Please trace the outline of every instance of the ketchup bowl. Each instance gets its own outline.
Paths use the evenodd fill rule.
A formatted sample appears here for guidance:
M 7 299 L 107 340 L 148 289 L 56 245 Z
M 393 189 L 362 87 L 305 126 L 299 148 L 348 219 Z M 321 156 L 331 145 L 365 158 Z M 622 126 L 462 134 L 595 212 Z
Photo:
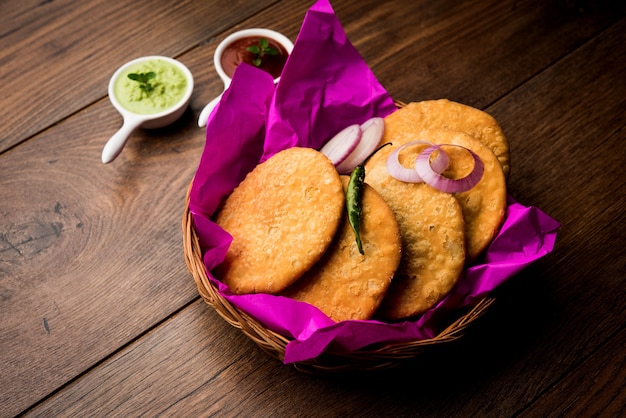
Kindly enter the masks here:
M 274 78 L 274 83 L 278 83 L 285 63 L 294 46 L 291 40 L 284 35 L 273 30 L 262 28 L 249 28 L 232 33 L 219 43 L 214 54 L 214 65 L 217 73 L 224 85 L 224 91 L 229 87 L 236 67 L 243 62 L 253 65 L 271 74 Z M 198 127 L 204 127 L 210 114 L 221 98 L 222 93 L 207 104 L 200 114 L 198 122 Z M 250 46 L 259 52 L 249 51 Z

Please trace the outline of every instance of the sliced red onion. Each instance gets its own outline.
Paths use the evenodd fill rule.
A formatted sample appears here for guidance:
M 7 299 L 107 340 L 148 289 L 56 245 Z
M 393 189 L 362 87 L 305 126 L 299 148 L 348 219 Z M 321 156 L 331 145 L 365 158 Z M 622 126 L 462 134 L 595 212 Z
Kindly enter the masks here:
M 407 168 L 402 165 L 399 160 L 399 153 L 407 147 L 415 145 L 426 145 L 433 146 L 431 142 L 419 140 L 406 143 L 395 149 L 388 157 L 386 161 L 386 167 L 389 174 L 396 179 L 402 181 L 410 183 L 419 183 L 423 181 L 417 171 L 413 168 Z
M 320 151 L 330 159 L 335 166 L 342 163 L 357 147 L 361 141 L 362 133 L 360 125 L 354 124 L 345 128 L 328 141 L 320 150 Z
M 450 144 L 444 144 L 440 145 L 432 145 L 427 148 L 416 158 L 415 165 L 415 170 L 425 183 L 441 191 L 448 193 L 459 193 L 467 191 L 474 187 L 478 183 L 482 177 L 484 172 L 484 165 L 480 157 L 471 150 L 461 146 Z M 431 154 L 439 149 L 439 154 L 445 153 L 441 148 L 443 145 L 456 146 L 467 150 L 472 156 L 474 160 L 474 166 L 472 171 L 466 176 L 460 179 L 452 179 L 445 177 L 434 170 L 431 164 L 430 159 Z
M 360 141 L 356 147 L 347 157 L 344 161 L 336 165 L 337 171 L 341 174 L 347 174 L 353 171 L 355 167 L 363 162 L 376 148 L 383 136 L 384 132 L 384 119 L 379 117 L 374 117 L 369 119 L 360 126 L 360 129 L 362 133 Z
M 448 154 L 443 150 L 439 147 L 439 151 L 434 159 L 430 160 L 431 167 L 434 172 L 439 174 L 444 172 L 448 167 L 450 162 L 450 158 Z

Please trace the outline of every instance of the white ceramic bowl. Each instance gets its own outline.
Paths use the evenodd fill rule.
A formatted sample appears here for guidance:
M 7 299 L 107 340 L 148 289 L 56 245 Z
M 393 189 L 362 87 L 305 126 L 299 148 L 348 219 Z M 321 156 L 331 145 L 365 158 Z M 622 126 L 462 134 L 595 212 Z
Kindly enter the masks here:
M 214 54 L 214 65 L 217 73 L 224 84 L 224 91 L 228 88 L 232 80 L 226 73 L 222 65 L 222 56 L 227 47 L 234 42 L 240 39 L 248 37 L 262 37 L 276 41 L 284 47 L 288 54 L 291 54 L 294 46 L 292 41 L 284 35 L 276 31 L 263 28 L 251 28 L 235 32 L 229 35 L 219 43 Z M 201 113 L 198 122 L 199 127 L 204 127 L 210 114 L 221 98 L 221 94 L 207 104 Z M 274 79 L 275 84 L 279 82 L 280 77 Z
M 114 160 L 121 152 L 129 137 L 135 129 L 140 128 L 152 129 L 164 127 L 176 121 L 185 111 L 189 103 L 194 86 L 194 82 L 192 74 L 188 68 L 179 61 L 169 57 L 153 55 L 155 56 L 145 56 L 129 61 L 116 70 L 110 80 L 108 87 L 108 93 L 110 101 L 113 105 L 123 117 L 123 125 L 107 142 L 102 152 L 102 162 L 106 164 Z M 187 88 L 182 98 L 174 105 L 160 112 L 151 114 L 139 114 L 131 111 L 122 106 L 115 95 L 114 88 L 117 80 L 129 67 L 142 62 L 150 61 L 152 60 L 160 60 L 165 61 L 177 67 L 183 73 L 187 80 Z
M 291 54 L 293 47 L 293 43 L 284 35 L 278 32 L 269 29 L 259 28 L 252 28 L 238 31 L 227 36 L 217 47 L 214 56 L 214 63 L 216 71 L 223 82 L 226 90 L 229 86 L 232 79 L 227 75 L 222 66 L 222 56 L 226 48 L 231 44 L 241 39 L 249 37 L 262 37 L 276 41 L 284 47 L 288 54 Z M 280 77 L 274 79 L 275 84 L 279 81 Z

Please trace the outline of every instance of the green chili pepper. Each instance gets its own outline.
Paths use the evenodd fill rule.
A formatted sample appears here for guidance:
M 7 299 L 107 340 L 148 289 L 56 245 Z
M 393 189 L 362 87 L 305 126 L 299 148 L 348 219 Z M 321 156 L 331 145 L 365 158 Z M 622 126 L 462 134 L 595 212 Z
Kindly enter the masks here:
M 364 185 L 365 171 L 364 165 L 360 164 L 351 173 L 346 193 L 346 206 L 348 214 L 348 220 L 355 234 L 357 246 L 359 250 L 360 254 L 364 255 L 362 244 L 360 237 L 360 224 L 362 212 L 361 197 Z
M 365 173 L 365 163 L 380 149 L 387 145 L 391 145 L 391 143 L 385 143 L 374 151 L 360 164 L 355 167 L 352 171 L 346 192 L 346 206 L 349 222 L 354 232 L 358 249 L 360 254 L 364 255 L 364 253 L 360 236 L 360 226 L 362 214 L 362 192 L 364 187 Z

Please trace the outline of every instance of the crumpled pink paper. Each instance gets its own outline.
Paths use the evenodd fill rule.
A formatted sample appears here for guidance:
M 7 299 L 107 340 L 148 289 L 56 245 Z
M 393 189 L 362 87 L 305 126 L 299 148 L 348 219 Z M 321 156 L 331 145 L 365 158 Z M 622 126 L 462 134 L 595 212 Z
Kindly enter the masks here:
M 277 86 L 269 75 L 254 67 L 243 64 L 236 69 L 231 85 L 210 117 L 206 129 L 206 144 L 190 192 L 189 204 L 200 243 L 208 277 L 217 287 L 221 295 L 237 307 L 258 319 L 265 326 L 292 339 L 286 348 L 284 362 L 291 363 L 312 359 L 318 356 L 333 342 L 333 349 L 355 350 L 376 343 L 387 343 L 432 338 L 440 331 L 441 319 L 454 310 L 473 305 L 506 280 L 553 249 L 559 223 L 537 208 L 523 206 L 510 198 L 504 223 L 479 264 L 468 267 L 455 289 L 435 307 L 413 320 L 390 324 L 373 320 L 335 322 L 313 306 L 287 298 L 265 294 L 233 295 L 226 286 L 211 274 L 211 270 L 224 259 L 232 237 L 209 219 L 221 202 L 257 164 L 279 151 L 294 146 L 304 146 L 318 149 L 334 134 L 349 124 L 360 123 L 374 116 L 386 116 L 396 109 L 393 101 L 347 38 L 328 1 L 319 0 L 307 12 L 299 35 Z

